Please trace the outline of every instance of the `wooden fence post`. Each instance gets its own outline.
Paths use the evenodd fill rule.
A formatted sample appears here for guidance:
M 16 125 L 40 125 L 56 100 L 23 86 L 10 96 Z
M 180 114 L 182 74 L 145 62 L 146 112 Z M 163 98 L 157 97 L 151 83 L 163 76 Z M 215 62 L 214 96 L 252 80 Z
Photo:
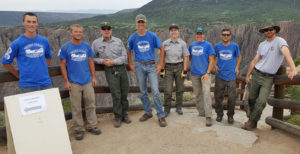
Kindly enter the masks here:
M 285 89 L 286 85 L 274 85 L 274 89 L 275 89 L 274 93 L 274 97 L 278 99 L 284 99 L 285 97 Z M 283 108 L 273 107 L 273 110 L 272 117 L 280 120 L 283 120 Z M 282 66 L 281 66 L 276 74 L 277 75 L 282 75 L 286 74 L 286 67 Z

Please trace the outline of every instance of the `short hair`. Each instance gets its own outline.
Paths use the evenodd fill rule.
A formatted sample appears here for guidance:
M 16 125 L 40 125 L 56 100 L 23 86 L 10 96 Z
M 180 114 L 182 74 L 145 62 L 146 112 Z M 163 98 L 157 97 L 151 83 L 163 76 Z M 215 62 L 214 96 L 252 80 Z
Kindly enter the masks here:
M 72 33 L 72 28 L 75 27 L 83 29 L 84 28 L 80 25 L 78 24 L 74 24 L 70 26 L 70 30 Z
M 221 32 L 228 31 L 231 33 L 231 30 L 228 28 L 224 28 L 224 30 L 223 28 Z
M 25 17 L 26 15 L 31 16 L 35 16 L 37 19 L 38 22 L 38 18 L 36 14 L 31 12 L 26 12 L 23 16 L 23 20 L 22 20 L 24 23 Z

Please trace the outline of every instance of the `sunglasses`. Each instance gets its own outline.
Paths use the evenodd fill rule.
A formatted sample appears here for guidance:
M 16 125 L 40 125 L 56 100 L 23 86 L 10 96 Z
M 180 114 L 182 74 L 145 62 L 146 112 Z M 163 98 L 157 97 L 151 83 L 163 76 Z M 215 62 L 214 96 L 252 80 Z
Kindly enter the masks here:
M 101 30 L 111 30 L 111 27 L 102 27 Z
M 231 36 L 231 34 L 220 34 L 223 36 Z
M 145 23 L 145 21 L 141 20 L 140 20 L 136 23 Z
M 267 28 L 263 29 L 263 32 L 273 31 L 275 29 L 273 28 Z

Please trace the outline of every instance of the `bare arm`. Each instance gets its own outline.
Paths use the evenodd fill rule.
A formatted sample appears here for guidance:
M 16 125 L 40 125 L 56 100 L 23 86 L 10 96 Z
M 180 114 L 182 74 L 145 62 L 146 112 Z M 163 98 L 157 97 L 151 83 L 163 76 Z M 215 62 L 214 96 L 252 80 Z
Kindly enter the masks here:
M 240 74 L 239 73 L 239 68 L 242 57 L 240 54 L 237 58 L 237 62 L 235 70 L 236 75 Z
M 250 82 L 250 76 L 256 64 L 257 64 L 261 57 L 257 54 L 251 62 L 246 76 L 246 83 Z
M 18 79 L 19 79 L 19 72 L 10 64 L 3 64 L 4 67 L 12 74 Z
M 214 60 L 215 74 L 218 74 L 218 65 L 217 67 L 218 60 L 216 56 Z
M 187 71 L 187 68 L 188 56 L 186 56 L 184 57 L 183 66 L 185 71 Z
M 94 88 L 97 84 L 97 82 L 95 74 L 95 66 L 93 60 L 93 58 L 88 58 L 88 61 L 91 74 L 92 78 L 92 84 Z
M 48 68 L 50 66 L 51 60 L 52 59 L 48 58 L 46 60 Z
M 203 82 L 207 81 L 210 75 L 209 75 L 213 66 L 215 62 L 214 63 L 215 55 L 210 55 L 209 58 L 209 64 L 206 74 L 205 74 L 201 77 Z
M 72 89 L 71 86 L 70 81 L 69 83 L 66 67 L 66 60 L 64 59 L 60 59 L 60 67 L 63 78 L 65 82 L 65 87 L 67 90 L 71 90 Z
M 294 62 L 292 58 L 289 50 L 287 46 L 283 46 L 281 49 L 281 51 L 284 56 L 286 61 L 290 68 L 290 72 L 288 76 L 291 80 L 292 80 L 294 76 L 296 76 L 297 73 Z
M 128 49 L 127 52 L 128 65 L 130 69 L 133 73 L 136 73 L 134 66 L 135 65 L 132 65 L 131 53 Z
M 161 45 L 160 49 L 159 47 L 160 51 L 160 62 L 157 66 L 156 68 L 156 72 L 158 75 L 163 67 L 164 69 L 164 60 L 165 54 L 164 47 Z

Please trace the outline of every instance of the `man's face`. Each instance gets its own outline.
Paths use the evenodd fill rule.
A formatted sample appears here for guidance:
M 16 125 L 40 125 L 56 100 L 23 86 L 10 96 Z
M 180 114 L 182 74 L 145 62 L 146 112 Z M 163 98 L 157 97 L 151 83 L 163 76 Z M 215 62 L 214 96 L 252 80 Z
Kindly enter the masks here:
M 147 22 L 141 20 L 136 22 L 136 26 L 137 30 L 145 30 L 146 28 Z
M 231 35 L 230 31 L 224 31 L 221 33 L 221 37 L 223 42 L 227 42 L 230 41 L 231 37 Z
M 105 38 L 109 38 L 111 36 L 112 32 L 112 31 L 111 27 L 107 26 L 103 27 L 102 27 L 100 31 L 103 37 Z
M 37 32 L 36 31 L 36 30 L 38 26 L 38 20 L 36 16 L 32 16 L 26 15 L 23 22 L 22 23 L 25 29 L 25 31 L 27 31 L 31 33 Z
M 195 36 L 198 43 L 199 42 L 203 42 L 204 41 L 205 35 L 203 33 L 199 32 L 197 32 Z
M 264 30 L 264 34 L 267 38 L 271 38 L 275 35 L 276 31 L 273 27 L 268 27 L 270 28 L 265 28 Z
M 72 38 L 73 39 L 79 41 L 82 39 L 83 35 L 83 28 L 79 27 L 72 27 L 70 34 L 71 34 Z
M 170 33 L 171 38 L 178 38 L 179 34 L 179 30 L 175 28 L 173 28 L 169 31 Z

